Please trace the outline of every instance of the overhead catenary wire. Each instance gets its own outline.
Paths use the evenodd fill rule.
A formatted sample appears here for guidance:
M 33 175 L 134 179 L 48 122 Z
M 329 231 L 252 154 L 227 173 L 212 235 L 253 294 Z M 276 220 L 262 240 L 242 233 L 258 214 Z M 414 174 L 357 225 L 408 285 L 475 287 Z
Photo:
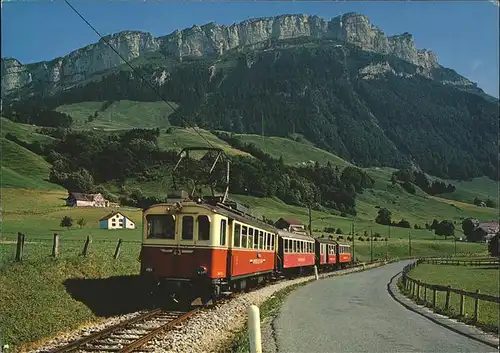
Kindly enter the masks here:
M 148 80 L 143 77 L 128 61 L 110 44 L 92 24 L 87 21 L 81 13 L 74 7 L 70 4 L 68 0 L 65 0 L 65 2 L 103 41 L 130 67 L 135 74 L 153 90 L 153 92 L 171 108 L 183 122 L 194 130 L 201 138 L 207 142 L 210 147 L 216 148 L 206 137 L 197 130 L 195 126 L 191 125 L 174 106 L 169 103 Z

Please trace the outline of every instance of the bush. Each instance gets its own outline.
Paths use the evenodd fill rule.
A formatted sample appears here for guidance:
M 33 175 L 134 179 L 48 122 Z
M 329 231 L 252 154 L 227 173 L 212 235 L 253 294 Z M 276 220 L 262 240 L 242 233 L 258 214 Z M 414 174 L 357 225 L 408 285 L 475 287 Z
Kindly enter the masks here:
M 364 241 L 365 239 L 363 237 L 359 237 L 358 240 L 360 241 Z

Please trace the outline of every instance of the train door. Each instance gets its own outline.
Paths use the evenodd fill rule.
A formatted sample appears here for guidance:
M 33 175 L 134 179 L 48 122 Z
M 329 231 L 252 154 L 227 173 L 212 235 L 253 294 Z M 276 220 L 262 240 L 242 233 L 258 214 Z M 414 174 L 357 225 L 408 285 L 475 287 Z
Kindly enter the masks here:
M 227 277 L 231 277 L 232 270 L 233 266 L 232 267 L 233 251 L 235 244 L 234 227 L 235 225 L 232 219 L 229 219 L 228 234 L 229 235 L 227 241 L 228 246 L 227 259 L 227 264 L 226 262 L 227 268 Z
M 321 253 L 322 263 L 328 263 L 327 258 L 328 260 L 328 254 L 326 250 L 327 250 L 326 246 L 327 244 L 322 243 L 321 246 Z

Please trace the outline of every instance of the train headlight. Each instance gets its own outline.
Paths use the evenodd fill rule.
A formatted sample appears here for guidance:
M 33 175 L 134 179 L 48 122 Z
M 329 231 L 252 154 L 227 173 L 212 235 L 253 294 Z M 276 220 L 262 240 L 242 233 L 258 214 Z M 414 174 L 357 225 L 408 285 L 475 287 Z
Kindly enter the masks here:
M 206 267 L 204 266 L 200 266 L 196 271 L 198 275 L 203 275 L 207 274 L 208 271 Z
M 145 269 L 145 272 L 153 272 L 153 268 L 152 268 L 149 267 Z

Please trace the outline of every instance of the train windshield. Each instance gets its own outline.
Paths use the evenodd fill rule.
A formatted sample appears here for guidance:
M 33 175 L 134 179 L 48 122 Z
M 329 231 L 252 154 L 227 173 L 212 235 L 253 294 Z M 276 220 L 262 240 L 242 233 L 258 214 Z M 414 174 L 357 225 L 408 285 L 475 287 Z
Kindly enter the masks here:
M 171 215 L 146 215 L 147 225 L 147 239 L 175 239 L 175 216 Z

